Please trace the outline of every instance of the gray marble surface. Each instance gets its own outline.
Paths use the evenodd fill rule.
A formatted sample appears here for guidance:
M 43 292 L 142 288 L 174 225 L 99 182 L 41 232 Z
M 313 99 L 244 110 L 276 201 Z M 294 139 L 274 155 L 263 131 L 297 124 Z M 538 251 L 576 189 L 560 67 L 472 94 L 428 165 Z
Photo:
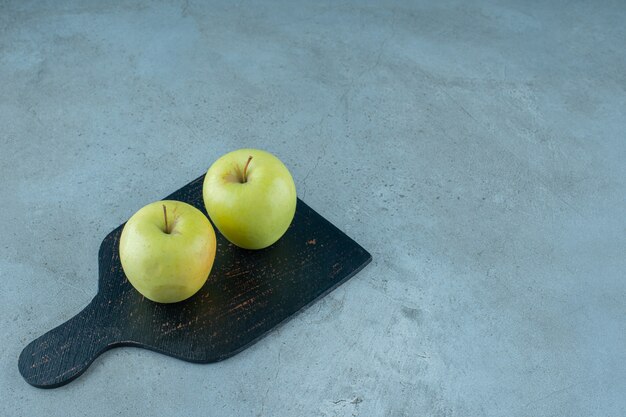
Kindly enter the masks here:
M 626 2 L 488 1 L 470 2 L 162 2 L 140 1 L 98 2 L 0 2 L 0 335 L 0 415 L 7 416 L 409 416 L 626 416 L 626 100 Z M 101 356 L 81 378 L 57 390 L 38 390 L 26 384 L 17 370 L 17 357 L 26 343 L 78 313 L 97 290 L 97 249 L 104 236 L 141 207 L 170 193 L 202 173 L 221 153 L 248 146 L 266 149 L 278 155 L 291 169 L 301 198 L 368 249 L 375 259 L 362 273 L 248 350 L 219 364 L 195 365 L 136 348 L 117 348 Z

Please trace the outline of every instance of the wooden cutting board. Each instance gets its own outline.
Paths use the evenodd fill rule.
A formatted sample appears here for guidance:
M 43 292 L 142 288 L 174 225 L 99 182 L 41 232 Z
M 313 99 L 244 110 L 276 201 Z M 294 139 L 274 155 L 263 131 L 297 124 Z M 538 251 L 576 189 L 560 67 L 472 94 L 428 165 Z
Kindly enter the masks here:
M 371 261 L 371 255 L 354 241 L 304 203 L 298 199 L 295 217 L 286 234 L 274 245 L 259 251 L 241 249 L 228 242 L 217 230 L 217 254 L 211 274 L 202 289 L 190 299 L 174 304 L 158 304 L 142 297 L 126 279 L 119 260 L 118 246 L 123 224 L 104 237 L 99 252 L 99 279 L 98 292 L 91 302 L 76 316 L 38 338 L 25 347 L 19 358 L 19 370 L 29 384 L 42 388 L 59 387 L 80 376 L 99 355 L 110 348 L 121 346 L 133 346 L 145 348 L 191 362 L 205 363 L 223 360 L 241 351 L 304 308 L 325 295 L 354 275 Z M 186 202 L 206 213 L 202 197 L 203 175 L 166 198 Z

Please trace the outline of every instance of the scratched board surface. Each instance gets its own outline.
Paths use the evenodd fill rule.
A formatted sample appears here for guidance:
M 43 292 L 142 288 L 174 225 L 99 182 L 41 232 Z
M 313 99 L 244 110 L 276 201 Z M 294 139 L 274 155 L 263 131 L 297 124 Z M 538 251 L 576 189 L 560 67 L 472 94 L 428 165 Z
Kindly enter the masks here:
M 19 358 L 19 370 L 27 382 L 37 387 L 50 388 L 61 386 L 81 375 L 102 351 L 119 346 L 135 346 L 149 349 L 191 362 L 207 363 L 225 359 L 248 347 L 271 330 L 360 271 L 371 259 L 371 255 L 359 245 L 299 199 L 295 216 L 286 234 L 271 247 L 257 251 L 241 249 L 228 242 L 217 230 L 217 251 L 214 266 L 207 282 L 199 292 L 189 299 L 176 304 L 158 304 L 143 298 L 126 279 L 119 260 L 118 245 L 123 224 L 104 237 L 99 252 L 99 286 L 97 294 L 87 307 L 70 320 L 35 340 L 25 347 Z M 206 213 L 202 199 L 203 175 L 166 198 L 187 202 Z

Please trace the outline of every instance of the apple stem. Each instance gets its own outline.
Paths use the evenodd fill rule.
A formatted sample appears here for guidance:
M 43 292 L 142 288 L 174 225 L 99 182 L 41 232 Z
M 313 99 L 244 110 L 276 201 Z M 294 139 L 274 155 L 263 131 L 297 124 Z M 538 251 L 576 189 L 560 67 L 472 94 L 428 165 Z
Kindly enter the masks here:
M 165 232 L 166 234 L 170 234 L 170 231 L 168 226 L 167 213 L 166 206 L 167 205 L 163 204 L 163 210 L 165 222 Z
M 242 183 L 246 183 L 247 181 L 247 169 L 249 165 L 251 160 L 254 157 L 250 156 L 249 156 L 247 161 L 244 167 L 243 172 L 243 176 Z

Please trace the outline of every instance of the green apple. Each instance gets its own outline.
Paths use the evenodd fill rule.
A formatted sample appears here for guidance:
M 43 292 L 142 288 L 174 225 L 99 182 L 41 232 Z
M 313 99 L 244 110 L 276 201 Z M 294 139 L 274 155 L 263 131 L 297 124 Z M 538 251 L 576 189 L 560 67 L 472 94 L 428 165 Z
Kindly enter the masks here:
M 153 301 L 163 303 L 173 303 L 189 298 L 203 286 L 207 279 L 214 262 L 216 250 L 216 237 L 211 223 L 201 211 L 186 203 L 170 200 L 165 200 L 149 204 L 135 213 L 125 225 L 120 238 L 119 251 L 121 263 L 126 276 L 131 284 L 144 296 Z
M 203 185 L 203 196 L 206 209 L 211 219 L 219 231 L 232 243 L 245 249 L 260 249 L 272 245 L 286 232 L 294 216 L 296 207 L 296 189 L 292 176 L 284 164 L 275 156 L 265 151 L 254 149 L 240 149 L 221 156 L 208 170 Z

